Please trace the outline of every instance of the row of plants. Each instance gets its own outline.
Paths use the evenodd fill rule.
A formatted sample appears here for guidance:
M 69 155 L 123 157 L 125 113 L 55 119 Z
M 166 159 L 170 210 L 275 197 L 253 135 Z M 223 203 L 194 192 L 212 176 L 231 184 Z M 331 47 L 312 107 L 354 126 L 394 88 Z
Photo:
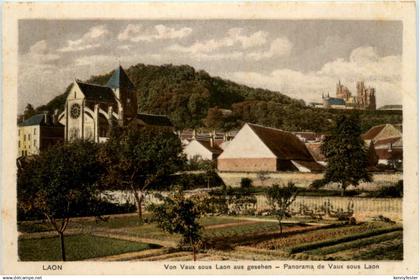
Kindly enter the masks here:
M 318 242 L 303 244 L 292 247 L 287 250 L 291 255 L 300 252 L 312 250 L 323 247 L 330 246 L 342 243 L 356 240 L 369 237 L 378 235 L 395 231 L 403 229 L 399 226 L 394 226 L 392 227 L 375 229 L 365 232 L 357 234 L 353 234 L 346 236 L 338 238 L 331 239 L 325 240 Z
M 253 245 L 253 247 L 262 249 L 279 250 L 287 249 L 296 246 L 303 244 L 308 244 L 316 242 L 321 242 L 325 240 L 340 238 L 346 236 L 354 234 L 364 233 L 379 228 L 385 228 L 390 225 L 383 223 L 364 223 L 359 225 L 349 225 L 345 226 L 339 225 L 331 225 L 330 228 L 324 228 L 321 230 L 317 229 L 303 234 L 298 234 L 290 236 L 286 239 L 277 239 L 266 240 Z

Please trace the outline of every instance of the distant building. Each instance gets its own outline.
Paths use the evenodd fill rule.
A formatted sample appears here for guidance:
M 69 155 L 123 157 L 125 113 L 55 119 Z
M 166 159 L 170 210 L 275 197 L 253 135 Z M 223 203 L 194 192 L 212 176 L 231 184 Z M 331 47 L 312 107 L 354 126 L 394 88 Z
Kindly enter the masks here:
M 402 111 L 402 105 L 385 105 L 381 107 L 376 110 L 385 111 Z
M 188 143 L 184 148 L 184 153 L 187 157 L 188 160 L 194 159 L 211 160 L 216 160 L 217 158 L 223 151 L 215 142 L 213 138 L 211 138 L 207 140 L 197 140 L 195 139 Z
M 330 97 L 328 93 L 327 95 L 322 94 L 323 108 L 348 109 L 353 109 L 376 110 L 376 102 L 375 89 L 371 87 L 366 87 L 363 81 L 357 82 L 356 87 L 357 91 L 357 95 L 353 96 L 350 90 L 339 81 L 336 87 L 336 97 Z
M 24 121 L 18 124 L 18 156 L 28 156 L 37 154 L 50 146 L 64 141 L 64 126 L 58 122 L 58 113 L 57 110 L 51 117 L 47 112 L 35 115 Z
M 111 129 L 113 125 L 124 125 L 146 126 L 169 127 L 173 126 L 171 122 L 167 116 L 138 113 L 137 95 L 134 84 L 130 80 L 120 65 L 113 73 L 105 86 L 91 84 L 85 83 L 75 80 L 69 91 L 66 101 L 64 111 L 60 116 L 60 121 L 65 127 L 65 140 L 70 141 L 77 139 L 91 140 L 95 142 L 103 142 L 107 140 Z
M 361 136 L 363 140 L 369 141 L 373 144 L 374 148 L 379 164 L 391 165 L 395 166 L 402 163 L 403 157 L 403 150 L 402 129 L 401 125 L 384 124 L 382 125 L 374 126 Z
M 291 133 L 277 129 L 246 123 L 217 159 L 217 167 L 219 171 L 232 171 L 247 172 L 270 171 L 287 171 L 310 172 L 319 172 L 323 170 L 323 167 L 315 161 L 305 146 L 296 136 Z

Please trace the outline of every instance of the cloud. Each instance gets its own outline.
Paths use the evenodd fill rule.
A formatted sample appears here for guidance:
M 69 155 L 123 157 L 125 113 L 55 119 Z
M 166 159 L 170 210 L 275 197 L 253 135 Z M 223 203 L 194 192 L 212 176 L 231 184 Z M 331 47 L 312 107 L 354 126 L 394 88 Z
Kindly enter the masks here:
M 255 60 L 259 60 L 266 59 L 274 57 L 279 57 L 286 56 L 290 54 L 292 48 L 292 44 L 287 38 L 283 37 L 282 38 L 278 38 L 272 41 L 268 50 L 264 51 L 258 51 L 252 52 L 248 54 L 248 57 Z
M 268 43 L 268 32 L 258 31 L 247 35 L 242 28 L 230 28 L 223 38 L 198 41 L 189 46 L 184 46 L 177 43 L 166 48 L 167 51 L 187 54 L 198 59 L 203 60 L 239 59 L 243 59 L 255 61 L 288 55 L 290 54 L 292 48 L 292 44 L 287 38 L 283 37 L 277 38 L 271 41 L 267 48 L 263 49 L 258 49 L 258 47 L 265 47 Z
M 66 44 L 67 45 L 57 50 L 60 52 L 74 52 L 87 50 L 97 48 L 101 46 L 105 41 L 110 32 L 104 25 L 95 26 L 90 28 L 88 32 L 83 35 L 80 39 L 72 40 L 67 40 Z
M 216 39 L 197 41 L 193 44 L 189 46 L 184 46 L 177 44 L 168 47 L 167 50 L 171 51 L 187 53 L 196 54 L 196 55 L 201 54 L 211 53 L 220 50 L 220 49 L 232 47 L 237 45 L 239 48 L 246 49 L 266 44 L 267 40 L 267 32 L 260 31 L 247 35 L 243 34 L 244 30 L 241 28 L 230 28 L 226 33 L 224 37 Z
M 120 33 L 119 33 L 117 37 L 119 41 L 125 41 L 138 42 L 142 41 L 151 42 L 156 40 L 179 39 L 184 38 L 188 36 L 192 33 L 192 29 L 188 27 L 183 27 L 178 29 L 170 27 L 160 24 L 155 26 L 151 28 L 146 28 L 139 24 L 128 24 L 124 30 Z
M 28 64 L 46 64 L 51 63 L 59 59 L 61 57 L 57 54 L 53 52 L 49 47 L 47 41 L 43 40 L 41 40 L 32 45 L 27 53 L 24 55 L 22 60 L 26 62 Z
M 368 46 L 354 49 L 347 60 L 342 58 L 327 63 L 317 71 L 304 72 L 288 69 L 277 69 L 267 74 L 255 72 L 242 72 L 226 73 L 224 76 L 233 80 L 253 86 L 267 88 L 278 91 L 290 96 L 308 101 L 320 102 L 321 93 L 329 93 L 334 96 L 335 94 L 335 85 L 339 79 L 350 89 L 354 95 L 356 92 L 355 85 L 356 81 L 364 80 L 366 84 L 375 88 L 377 97 L 377 104 L 380 106 L 384 104 L 401 104 L 401 90 L 400 86 L 401 78 L 401 56 L 387 56 L 381 57 L 374 48 Z

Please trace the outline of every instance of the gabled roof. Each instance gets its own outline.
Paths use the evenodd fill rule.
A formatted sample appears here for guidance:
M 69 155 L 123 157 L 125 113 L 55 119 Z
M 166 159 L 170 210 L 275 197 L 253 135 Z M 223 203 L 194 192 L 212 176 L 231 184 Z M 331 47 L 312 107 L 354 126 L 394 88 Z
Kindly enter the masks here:
M 121 66 L 119 66 L 113 73 L 111 77 L 106 84 L 107 87 L 114 88 L 123 88 L 132 90 L 136 88 L 130 80 L 128 76 Z
M 111 88 L 92 84 L 85 83 L 77 81 L 77 84 L 85 96 L 87 100 L 104 101 L 115 101 L 114 93 L 113 92 Z
M 306 147 L 296 136 L 291 133 L 274 128 L 270 128 L 258 125 L 248 123 L 249 126 L 261 140 L 272 152 L 278 159 L 285 160 L 294 160 L 313 161 L 313 159 Z
M 198 142 L 202 145 L 213 154 L 220 154 L 224 151 L 214 142 L 213 144 L 213 148 L 210 140 L 195 140 Z
M 165 115 L 156 115 L 150 114 L 140 113 L 138 114 L 137 115 L 137 119 L 143 121 L 146 125 L 157 126 L 167 126 L 172 127 L 173 125 L 169 118 Z
M 308 150 L 312 156 L 315 160 L 316 161 L 326 161 L 326 158 L 324 154 L 322 153 L 321 148 L 322 143 L 305 143 L 306 146 Z
M 381 125 L 373 126 L 373 127 L 363 134 L 361 136 L 363 140 L 371 140 L 376 138 L 384 129 L 389 128 L 388 131 L 393 131 L 391 130 L 397 131 L 397 134 L 401 134 L 401 130 L 397 127 L 391 124 L 383 124 Z M 394 135 L 396 134 L 392 135 L 388 135 L 384 137 L 386 138 L 399 136 L 401 135 Z
M 388 138 L 382 139 L 376 141 L 374 145 L 376 146 L 392 144 L 392 145 L 397 144 L 401 144 L 402 146 L 402 138 L 400 137 L 392 137 Z

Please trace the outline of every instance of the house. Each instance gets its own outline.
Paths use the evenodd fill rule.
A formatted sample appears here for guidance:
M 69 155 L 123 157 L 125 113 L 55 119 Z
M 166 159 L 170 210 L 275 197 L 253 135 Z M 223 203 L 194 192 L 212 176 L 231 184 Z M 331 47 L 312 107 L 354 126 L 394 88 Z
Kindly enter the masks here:
M 321 142 L 317 142 L 315 143 L 305 143 L 306 146 L 309 152 L 312 156 L 314 160 L 318 163 L 323 166 L 326 166 L 327 164 L 325 155 L 322 153 L 321 148 L 322 143 Z
M 375 143 L 377 140 L 396 137 L 402 137 L 402 127 L 399 125 L 385 124 L 381 124 L 383 125 L 378 125 L 371 128 L 361 136 L 363 140 L 371 140 Z
M 134 84 L 130 80 L 120 65 L 113 73 L 105 86 L 85 83 L 75 80 L 70 88 L 65 104 L 64 111 L 58 118 L 65 128 L 64 132 L 65 140 L 71 141 L 75 139 L 80 139 L 91 140 L 95 142 L 103 142 L 107 140 L 111 129 L 113 125 L 118 125 L 123 126 L 127 125 L 161 127 L 172 128 L 172 124 L 167 116 L 138 113 L 137 95 Z
M 262 171 L 288 171 L 311 172 L 319 172 L 323 170 L 323 167 L 315 161 L 304 144 L 296 136 L 291 133 L 277 129 L 262 126 L 254 124 L 246 123 L 240 130 L 223 152 L 217 159 L 217 167 L 219 171 L 255 172 Z
M 383 125 L 374 126 L 361 136 L 366 141 L 371 141 L 374 147 L 377 158 L 379 164 L 390 165 L 398 165 L 402 163 L 403 157 L 402 125 L 383 124 Z
M 213 138 L 209 138 L 208 140 L 202 140 L 194 139 L 187 144 L 184 148 L 184 154 L 186 154 L 188 160 L 194 159 L 197 158 L 204 160 L 216 160 L 218 156 L 222 153 L 223 150 L 216 144 Z
M 375 151 L 378 158 L 378 163 L 386 165 L 394 165 L 401 164 L 403 159 L 403 143 L 401 137 L 389 137 L 391 138 L 380 139 L 375 142 Z
M 63 142 L 64 138 L 64 126 L 58 122 L 58 110 L 52 116 L 45 112 L 44 113 L 35 115 L 18 124 L 18 156 L 28 156 L 37 154 L 41 151 L 56 143 Z
M 327 166 L 326 156 L 322 153 L 321 148 L 322 142 L 318 142 L 316 143 L 305 143 L 306 146 L 308 150 L 316 162 L 322 165 L 323 166 Z M 368 166 L 369 166 L 371 170 L 378 162 L 378 158 L 375 152 L 375 149 L 373 144 L 372 141 L 366 140 L 365 143 L 368 159 Z

